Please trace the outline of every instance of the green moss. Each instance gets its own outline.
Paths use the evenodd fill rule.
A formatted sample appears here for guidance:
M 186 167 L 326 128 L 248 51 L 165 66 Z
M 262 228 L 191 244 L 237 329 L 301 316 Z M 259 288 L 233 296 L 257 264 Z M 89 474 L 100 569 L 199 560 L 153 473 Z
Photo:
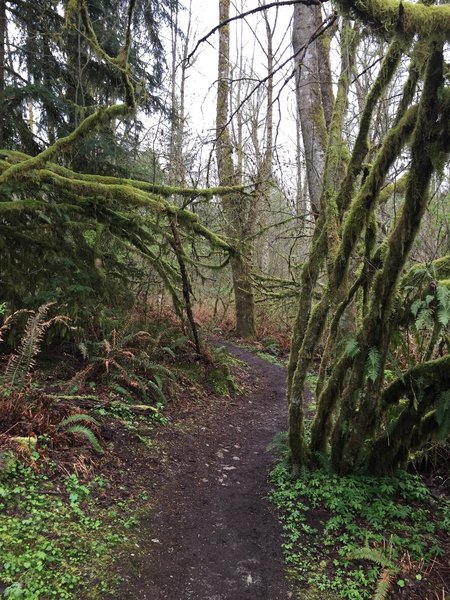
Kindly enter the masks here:
M 419 3 L 406 2 L 397 0 L 338 0 L 337 4 L 345 11 L 355 14 L 366 24 L 378 33 L 399 33 L 408 38 L 418 35 L 425 38 L 434 36 L 449 39 L 450 35 L 450 5 L 429 6 Z
M 223 396 L 227 396 L 239 389 L 235 383 L 229 369 L 225 368 L 223 366 L 212 368 L 208 373 L 207 378 L 207 382 L 212 388 L 215 393 Z

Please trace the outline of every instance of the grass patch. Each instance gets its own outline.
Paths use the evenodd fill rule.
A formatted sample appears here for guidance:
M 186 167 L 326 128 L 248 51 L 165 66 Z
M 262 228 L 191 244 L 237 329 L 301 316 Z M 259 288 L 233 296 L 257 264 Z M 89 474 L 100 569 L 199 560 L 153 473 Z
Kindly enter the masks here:
M 378 478 L 358 476 L 340 477 L 320 471 L 303 473 L 299 479 L 292 479 L 285 463 L 279 463 L 271 474 L 273 489 L 270 500 L 278 507 L 283 530 L 283 553 L 289 575 L 302 589 L 300 597 L 330 597 L 358 600 L 388 597 L 388 592 L 411 584 L 420 585 L 426 597 L 433 597 L 432 582 L 427 580 L 433 560 L 438 560 L 444 553 L 441 536 L 450 533 L 450 503 L 446 500 L 436 501 L 419 477 L 403 472 L 394 478 Z
M 284 367 L 286 366 L 287 362 L 285 359 L 282 359 L 267 352 L 263 351 L 258 351 L 257 350 L 256 355 L 263 360 L 277 366 Z

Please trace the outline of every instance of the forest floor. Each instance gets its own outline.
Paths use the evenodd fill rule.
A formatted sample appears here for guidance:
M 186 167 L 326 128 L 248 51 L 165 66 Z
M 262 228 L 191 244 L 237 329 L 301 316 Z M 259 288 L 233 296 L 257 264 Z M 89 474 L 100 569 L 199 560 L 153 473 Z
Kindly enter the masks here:
M 181 398 L 172 408 L 176 416 L 169 427 L 160 429 L 155 443 L 161 457 L 151 465 L 140 464 L 138 455 L 131 462 L 131 471 L 147 470 L 152 487 L 149 491 L 152 507 L 142 518 L 135 552 L 125 554 L 119 562 L 122 585 L 112 598 L 150 600 L 241 600 L 250 599 L 285 600 L 294 596 L 283 576 L 280 526 L 268 498 L 269 489 L 268 474 L 274 459 L 266 449 L 276 433 L 286 429 L 285 386 L 285 369 L 269 364 L 248 351 L 221 339 L 217 344 L 224 347 L 234 357 L 249 366 L 241 365 L 239 380 L 243 393 L 228 397 L 208 396 L 192 399 Z
M 178 378 L 163 412 L 142 412 L 143 406 L 119 402 L 103 383 L 92 382 L 89 394 L 74 396 L 92 422 L 103 449 L 101 454 L 82 437 L 70 439 L 51 424 L 65 417 L 70 407 L 68 398 L 56 402 L 37 389 L 34 427 L 43 422 L 52 436 L 40 434 L 38 451 L 22 450 L 22 461 L 4 462 L 0 490 L 0 596 L 13 599 L 150 600 L 261 600 L 370 598 L 377 582 L 385 586 L 384 597 L 406 600 L 442 600 L 450 596 L 450 479 L 435 460 L 433 471 L 421 477 L 408 472 L 386 480 L 354 475 L 340 478 L 324 470 L 311 471 L 294 480 L 284 462 L 267 450 L 276 435 L 286 430 L 285 368 L 267 361 L 278 361 L 256 345 L 252 352 L 224 339 L 213 339 L 201 363 L 191 355 L 171 356 Z M 308 398 L 308 422 L 315 407 L 312 393 Z M 3 434 L 4 447 L 8 458 L 8 435 Z M 19 423 L 31 427 L 26 414 Z M 8 416 L 9 399 L 5 399 L 4 415 Z M 282 451 L 282 436 L 275 445 Z

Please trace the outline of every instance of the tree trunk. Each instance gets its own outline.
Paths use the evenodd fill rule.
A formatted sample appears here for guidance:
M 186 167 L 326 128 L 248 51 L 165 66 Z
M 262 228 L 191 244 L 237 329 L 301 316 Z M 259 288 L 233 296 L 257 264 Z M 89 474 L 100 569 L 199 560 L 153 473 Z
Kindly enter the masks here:
M 222 202 L 226 223 L 226 229 L 229 240 L 235 246 L 239 253 L 237 257 L 231 261 L 232 276 L 236 315 L 236 332 L 239 337 L 249 338 L 255 336 L 255 317 L 254 296 L 251 282 L 249 277 L 252 263 L 252 249 L 251 244 L 245 240 L 253 232 L 255 210 L 251 203 L 254 199 L 249 199 L 237 194 L 231 194 L 223 198 Z M 229 25 L 220 28 L 219 35 L 218 64 L 218 81 L 216 115 L 216 155 L 219 181 L 220 185 L 232 186 L 240 183 L 239 178 L 236 174 L 232 156 L 233 152 L 233 147 L 230 136 L 229 125 L 230 61 L 230 38 Z M 220 22 L 228 20 L 230 12 L 230 0 L 219 0 L 219 18 Z
M 326 120 L 322 98 L 321 81 L 319 65 L 319 58 L 318 41 L 310 41 L 322 22 L 320 6 L 307 6 L 303 4 L 295 4 L 294 12 L 292 42 L 296 65 L 296 94 L 305 155 L 306 171 L 311 209 L 316 216 L 320 210 L 320 198 L 322 187 L 322 176 L 324 171 L 327 142 Z M 327 97 L 327 108 L 331 98 Z M 323 58 L 323 47 L 321 53 Z M 328 85 L 323 87 L 328 89 Z
M 0 148 L 3 148 L 5 140 L 4 127 L 4 99 L 3 97 L 5 89 L 5 58 L 6 54 L 5 50 L 6 38 L 6 0 L 0 0 Z

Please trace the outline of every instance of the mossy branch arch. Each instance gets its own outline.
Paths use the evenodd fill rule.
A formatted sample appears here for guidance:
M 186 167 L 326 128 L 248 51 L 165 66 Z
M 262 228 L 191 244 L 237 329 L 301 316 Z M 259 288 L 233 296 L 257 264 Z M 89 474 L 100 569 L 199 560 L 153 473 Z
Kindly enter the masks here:
M 191 292 L 186 265 L 192 261 L 187 245 L 201 239 L 217 256 L 209 266 L 222 269 L 232 259 L 239 260 L 239 253 L 229 242 L 202 224 L 194 212 L 177 204 L 175 199 L 184 198 L 188 207 L 198 196 L 212 202 L 213 198 L 253 194 L 252 188 L 240 185 L 192 189 L 153 183 L 149 181 L 78 173 L 65 166 L 65 152 L 81 141 L 118 120 L 130 118 L 137 110 L 134 85 L 128 58 L 132 35 L 132 25 L 135 0 L 129 2 L 123 43 L 116 57 L 109 55 L 99 43 L 84 0 L 68 1 L 65 6 L 66 28 L 80 28 L 94 55 L 120 72 L 125 102 L 99 108 L 84 118 L 71 133 L 57 140 L 35 156 L 7 149 L 0 150 L 0 246 L 3 264 L 8 275 L 3 295 L 13 309 L 19 294 L 13 289 L 14 271 L 20 261 L 31 261 L 41 253 L 55 253 L 70 249 L 76 269 L 89 271 L 98 286 L 106 284 L 109 277 L 100 248 L 102 243 L 118 245 L 150 264 L 171 296 L 175 310 L 181 318 L 186 313 L 197 352 L 200 353 L 200 344 L 190 304 Z M 85 238 L 86 231 L 92 239 L 89 245 Z

